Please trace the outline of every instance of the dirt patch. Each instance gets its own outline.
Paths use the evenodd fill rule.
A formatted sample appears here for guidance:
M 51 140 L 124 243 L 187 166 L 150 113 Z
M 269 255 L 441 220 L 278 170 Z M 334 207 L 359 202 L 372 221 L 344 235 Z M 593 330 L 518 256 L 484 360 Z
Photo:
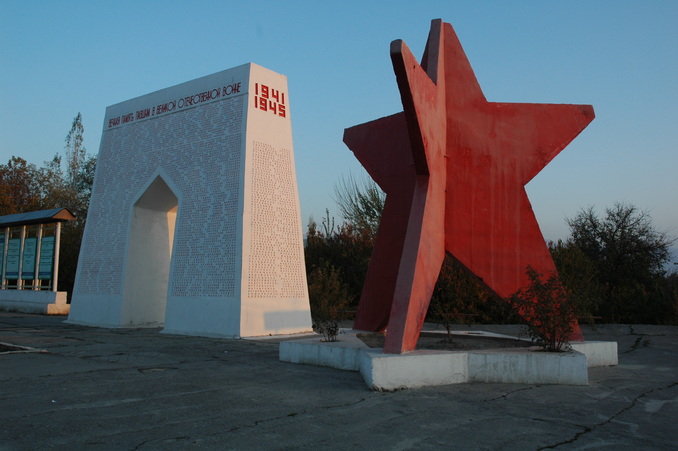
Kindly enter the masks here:
M 443 350 L 449 350 L 453 351 L 462 350 L 471 350 L 528 347 L 535 346 L 531 342 L 509 337 L 497 337 L 471 333 L 459 334 L 453 334 L 450 342 L 446 333 L 421 332 L 416 349 Z M 371 348 L 383 348 L 385 335 L 382 333 L 358 333 L 356 336 Z

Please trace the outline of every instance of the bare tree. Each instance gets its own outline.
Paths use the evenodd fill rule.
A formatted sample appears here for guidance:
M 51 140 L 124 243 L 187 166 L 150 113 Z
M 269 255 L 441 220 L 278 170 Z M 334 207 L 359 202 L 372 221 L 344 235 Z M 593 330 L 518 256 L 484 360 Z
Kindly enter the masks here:
M 334 187 L 335 201 L 344 220 L 357 230 L 361 232 L 366 232 L 373 238 L 375 237 L 378 229 L 386 195 L 372 179 L 366 176 L 358 180 L 351 174 L 346 177 L 342 176 L 338 183 Z

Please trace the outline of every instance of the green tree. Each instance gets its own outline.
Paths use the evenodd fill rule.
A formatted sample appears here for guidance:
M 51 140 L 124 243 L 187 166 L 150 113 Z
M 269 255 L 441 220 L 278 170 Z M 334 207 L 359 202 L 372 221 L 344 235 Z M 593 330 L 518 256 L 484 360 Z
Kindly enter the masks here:
M 40 172 L 36 166 L 19 157 L 12 156 L 6 165 L 0 165 L 0 215 L 6 215 L 36 210 L 40 210 L 44 202 L 41 193 L 43 189 L 40 178 Z
M 668 304 L 673 307 L 673 318 L 668 318 L 667 323 L 674 324 L 678 324 L 678 272 L 674 271 L 666 277 L 666 282 L 664 285 L 664 294 L 668 300 Z
M 312 218 L 309 224 L 305 247 L 305 256 L 308 282 L 310 286 L 315 282 L 314 278 L 317 268 L 326 268 L 328 264 L 337 271 L 336 276 L 344 287 L 347 297 L 346 307 L 355 308 L 359 300 L 373 244 L 372 238 L 366 230 L 358 231 L 350 224 L 345 223 L 339 226 L 335 226 L 334 221 L 329 215 L 329 211 L 326 211 L 326 216 L 322 219 L 320 227 Z
M 88 156 L 83 145 L 83 133 L 82 116 L 78 113 L 66 138 L 66 169 L 64 174 L 61 156 L 57 153 L 52 160 L 39 167 L 19 157 L 13 156 L 6 165 L 0 165 L 0 215 L 4 215 L 39 210 L 57 208 L 68 208 L 76 217 L 75 221 L 63 224 L 61 236 L 59 290 L 71 293 L 75 277 L 81 241 L 85 225 L 96 165 L 96 157 Z
M 664 322 L 675 315 L 675 311 L 664 291 L 666 273 L 665 266 L 670 256 L 670 247 L 674 241 L 664 232 L 657 231 L 653 226 L 649 214 L 631 205 L 618 203 L 607 209 L 604 218 L 599 217 L 592 206 L 583 210 L 572 219 L 566 220 L 571 230 L 571 236 L 563 245 L 567 247 L 576 246 L 589 261 L 572 273 L 572 269 L 559 268 L 565 278 L 569 277 L 573 279 L 568 285 L 575 286 L 574 280 L 582 275 L 586 278 L 593 273 L 597 279 L 599 293 L 594 312 L 606 321 L 628 323 L 649 323 Z
M 600 311 L 600 307 L 603 302 L 603 289 L 596 264 L 571 240 L 564 241 L 560 240 L 556 242 L 549 242 L 548 246 L 562 282 L 570 298 L 578 307 L 579 320 L 593 323 Z
M 84 127 L 82 123 L 82 117 L 79 112 L 73 120 L 72 126 L 65 139 L 66 162 L 66 175 L 68 184 L 74 189 L 77 190 L 80 183 L 80 179 L 86 158 L 86 150 L 83 144 Z
M 75 221 L 65 224 L 62 231 L 61 261 L 59 285 L 62 290 L 71 294 L 75 279 L 82 238 L 84 232 L 96 167 L 96 157 L 87 155 L 83 142 L 84 138 L 84 128 L 81 115 L 79 112 L 73 120 L 72 126 L 65 139 L 66 161 L 65 179 L 62 174 L 61 183 L 54 182 L 50 200 L 53 205 L 68 208 L 76 217 Z M 54 161 L 54 167 L 53 172 L 57 173 L 56 166 L 57 155 Z
M 87 156 L 79 171 L 78 181 L 76 188 L 79 196 L 80 204 L 84 206 L 88 211 L 96 169 L 97 157 L 95 156 Z

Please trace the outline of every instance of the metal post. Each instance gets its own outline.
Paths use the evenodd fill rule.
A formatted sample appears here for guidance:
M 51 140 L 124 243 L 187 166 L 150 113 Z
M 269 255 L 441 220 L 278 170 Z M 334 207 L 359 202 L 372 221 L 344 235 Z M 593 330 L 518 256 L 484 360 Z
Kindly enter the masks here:
M 21 226 L 20 243 L 20 248 L 18 266 L 19 266 L 18 271 L 18 277 L 16 281 L 16 290 L 23 290 L 23 281 L 22 276 L 23 270 L 23 266 L 24 248 L 26 232 L 26 225 Z
M 34 267 L 34 271 L 33 290 L 40 290 L 39 267 L 40 261 L 41 249 L 43 230 L 43 224 L 39 224 L 37 237 L 36 248 L 36 254 Z
M 5 227 L 3 232 L 4 234 L 4 243 L 2 251 L 0 258 L 2 258 L 2 272 L 0 282 L 0 289 L 6 289 L 6 278 L 5 280 L 6 268 L 7 252 L 9 245 L 9 233 L 10 227 Z
M 52 290 L 53 292 L 57 292 L 58 273 L 59 263 L 60 240 L 61 228 L 61 223 L 57 221 L 56 226 L 55 234 L 54 255 L 54 265 L 53 269 Z

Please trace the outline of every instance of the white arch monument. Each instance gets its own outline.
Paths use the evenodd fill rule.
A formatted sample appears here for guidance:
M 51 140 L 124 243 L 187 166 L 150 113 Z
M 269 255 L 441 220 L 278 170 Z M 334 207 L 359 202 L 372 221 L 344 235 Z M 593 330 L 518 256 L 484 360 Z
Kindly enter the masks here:
M 296 333 L 312 329 L 304 264 L 301 220 L 294 163 L 287 77 L 250 63 L 107 107 L 90 207 L 79 262 L 69 319 L 72 323 L 109 327 L 164 325 L 164 333 L 242 337 Z

